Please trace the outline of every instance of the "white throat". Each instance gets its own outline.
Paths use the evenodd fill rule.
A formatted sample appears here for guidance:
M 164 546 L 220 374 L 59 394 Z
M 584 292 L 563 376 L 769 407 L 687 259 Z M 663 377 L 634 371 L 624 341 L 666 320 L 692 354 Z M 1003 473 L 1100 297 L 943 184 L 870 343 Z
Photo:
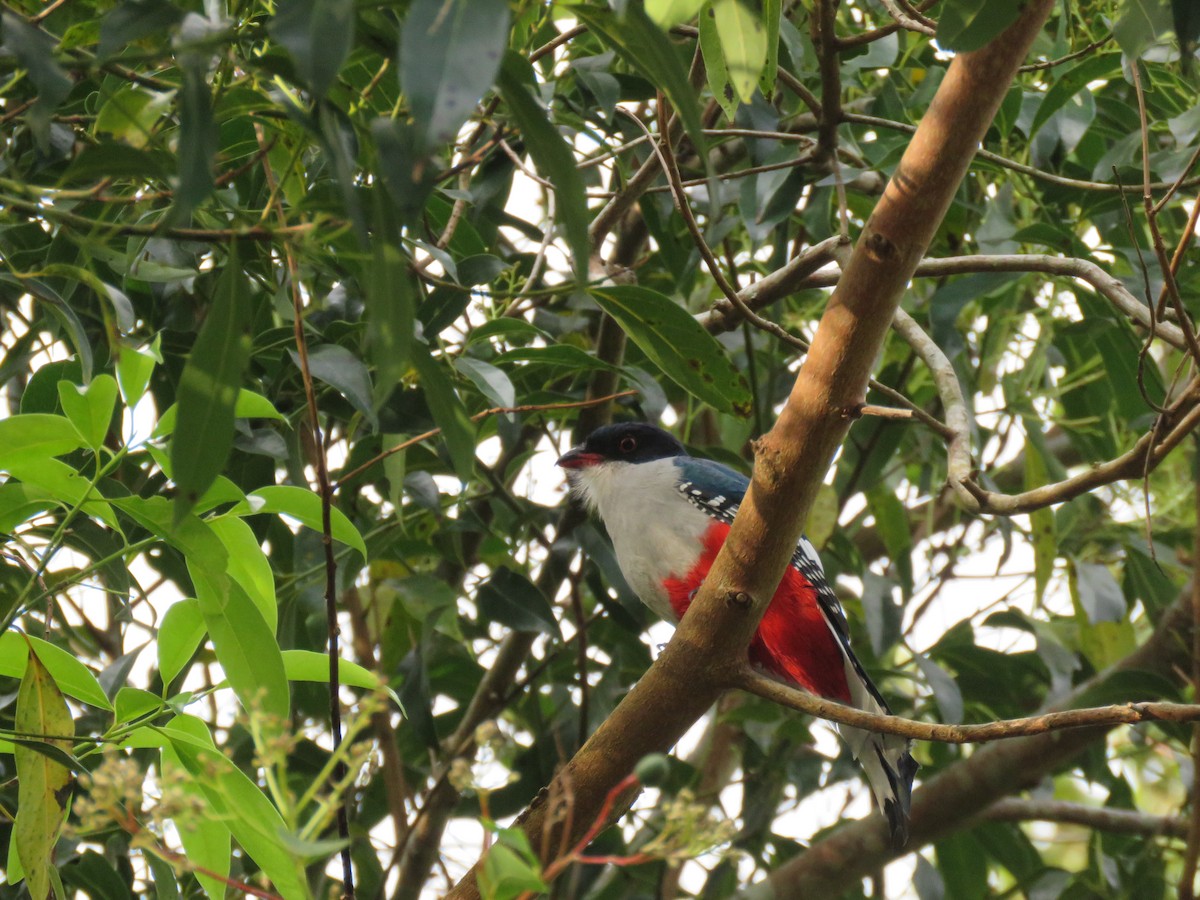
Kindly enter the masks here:
M 652 610 L 664 618 L 673 621 L 674 615 L 662 583 L 667 577 L 683 577 L 696 562 L 701 550 L 701 539 L 710 522 L 708 516 L 690 504 L 677 487 L 678 470 L 672 457 L 635 464 L 612 461 L 569 471 L 572 492 L 602 519 L 612 539 L 618 563 L 629 585 Z

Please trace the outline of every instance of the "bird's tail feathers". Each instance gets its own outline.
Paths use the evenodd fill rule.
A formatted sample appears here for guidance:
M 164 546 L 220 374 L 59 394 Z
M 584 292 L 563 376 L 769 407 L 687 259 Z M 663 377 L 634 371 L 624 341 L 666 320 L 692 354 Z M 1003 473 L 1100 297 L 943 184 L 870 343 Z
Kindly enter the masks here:
M 840 734 L 863 769 L 879 809 L 887 817 L 893 846 L 899 850 L 907 843 L 912 783 L 918 766 L 910 752 L 911 742 L 902 736 L 872 732 L 839 724 Z M 846 672 L 853 705 L 865 711 L 880 714 L 890 714 L 890 710 L 853 656 L 847 653 Z

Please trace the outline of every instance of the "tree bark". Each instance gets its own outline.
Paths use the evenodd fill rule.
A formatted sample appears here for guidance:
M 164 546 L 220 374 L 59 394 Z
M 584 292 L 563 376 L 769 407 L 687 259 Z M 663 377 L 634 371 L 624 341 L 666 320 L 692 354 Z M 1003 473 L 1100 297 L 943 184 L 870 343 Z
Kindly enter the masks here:
M 905 287 L 929 245 L 1019 65 L 1051 9 L 1053 0 L 1034 0 L 1008 30 L 983 49 L 956 57 L 856 246 L 824 314 L 810 352 L 776 427 L 758 443 L 752 485 L 712 570 L 668 646 L 647 673 L 567 765 L 557 780 L 569 782 L 573 799 L 570 840 L 580 838 L 599 813 L 610 790 L 629 774 L 644 755 L 668 750 L 733 681 L 745 661 L 746 648 L 790 560 L 818 488 L 850 424 L 849 414 L 865 396 L 869 375 Z M 534 847 L 559 847 L 561 822 L 547 819 L 549 789 L 543 789 L 518 820 Z M 479 897 L 474 867 L 447 896 L 458 900 Z

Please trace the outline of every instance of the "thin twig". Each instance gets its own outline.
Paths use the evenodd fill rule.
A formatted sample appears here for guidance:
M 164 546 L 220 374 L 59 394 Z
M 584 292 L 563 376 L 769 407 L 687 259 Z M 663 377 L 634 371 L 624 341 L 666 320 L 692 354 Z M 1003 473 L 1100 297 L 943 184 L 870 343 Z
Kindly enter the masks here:
M 495 407 L 486 409 L 471 416 L 470 421 L 475 422 L 494 415 L 581 408 L 597 405 L 637 394 L 637 390 L 631 389 L 599 397 L 578 401 L 544 404 L 533 404 L 508 407 Z M 371 467 L 394 454 L 436 436 L 441 433 L 441 428 L 434 428 L 402 442 L 378 454 L 370 460 L 340 477 L 332 489 L 336 491 Z
M 743 302 L 737 290 L 727 278 L 713 252 L 706 242 L 693 214 L 687 199 L 672 149 L 667 142 L 657 143 L 651 140 L 651 145 L 667 175 L 677 209 L 681 215 L 694 243 L 719 289 L 744 319 L 756 327 L 801 350 L 807 350 L 808 343 L 792 335 L 777 324 L 759 316 Z M 649 129 L 637 117 L 629 116 L 649 135 Z M 665 118 L 665 101 L 659 100 L 659 116 Z
M 1193 726 L 1192 749 L 1193 776 L 1190 799 L 1191 808 L 1179 895 L 1180 900 L 1194 900 L 1197 862 L 1200 857 L 1200 784 L 1200 722 Z M 1193 622 L 1192 637 L 1192 667 L 1193 699 L 1200 698 L 1200 578 L 1193 574 L 1191 600 Z M 1193 468 L 1195 503 L 1198 518 L 1194 542 L 1195 552 L 1193 560 L 1195 569 L 1200 572 L 1200 441 L 1196 441 Z
M 1023 737 L 1071 728 L 1133 724 L 1151 721 L 1200 722 L 1200 705 L 1168 702 L 1139 702 L 1070 710 L 974 725 L 953 725 L 924 722 L 891 715 L 879 715 L 816 696 L 746 667 L 733 677 L 735 686 L 786 707 L 830 721 L 878 733 L 899 735 L 913 739 L 954 744 L 979 743 Z
M 1049 69 L 1080 58 L 1092 52 L 1113 39 L 1110 33 L 1088 44 L 1080 50 L 1071 53 L 1058 58 L 1025 65 L 1019 68 L 1018 72 L 1025 73 Z
M 900 27 L 906 30 L 917 32 L 932 37 L 936 36 L 936 28 L 925 16 L 914 17 L 900 7 L 900 3 L 895 0 L 880 0 L 888 12 Z
M 340 700 L 340 660 L 336 568 L 332 531 L 332 509 L 333 489 L 330 481 L 304 327 L 304 305 L 298 267 L 292 245 L 285 241 L 283 247 L 293 302 L 294 324 L 294 338 L 303 382 L 322 513 L 322 542 L 324 550 L 326 625 L 328 648 L 329 713 L 334 755 L 342 748 L 343 738 Z M 336 820 L 339 840 L 344 842 L 341 852 L 344 900 L 355 900 L 355 889 L 350 844 L 348 796 L 337 797 L 335 792 L 334 800 L 337 804 Z M 347 766 L 340 757 L 330 776 L 331 787 L 335 788 L 347 779 Z M 275 193 L 274 175 L 268 157 L 263 157 L 264 173 L 270 190 Z M 260 148 L 265 143 L 262 127 L 255 125 Z M 286 222 L 286 215 L 277 197 L 277 212 L 280 220 Z
M 988 161 L 1007 169 L 1036 178 L 1045 182 L 1075 189 L 1109 193 L 1115 193 L 1125 190 L 1137 190 L 1109 183 L 1089 181 L 1065 177 L 1012 160 L 987 150 L 977 149 L 975 154 L 977 158 Z M 895 130 L 910 134 L 915 134 L 916 126 L 876 116 L 843 111 L 841 121 Z M 1200 176 L 1185 181 L 1180 187 L 1190 187 L 1200 184 Z M 1151 186 L 1156 190 L 1164 190 L 1171 187 L 1171 183 L 1156 183 Z

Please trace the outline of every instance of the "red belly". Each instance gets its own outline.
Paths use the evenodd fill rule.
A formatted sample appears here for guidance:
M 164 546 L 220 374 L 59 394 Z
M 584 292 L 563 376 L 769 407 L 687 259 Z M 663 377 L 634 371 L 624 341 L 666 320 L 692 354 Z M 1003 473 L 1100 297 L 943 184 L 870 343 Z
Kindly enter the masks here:
M 818 603 L 816 590 L 798 570 L 789 565 L 749 647 L 749 656 L 752 662 L 778 677 L 798 685 L 820 696 L 851 702 L 845 675 L 842 653 Z M 705 533 L 703 554 L 685 576 L 668 578 L 663 583 L 677 618 L 681 618 L 690 604 L 692 596 L 704 580 L 731 527 L 721 523 L 713 523 Z

